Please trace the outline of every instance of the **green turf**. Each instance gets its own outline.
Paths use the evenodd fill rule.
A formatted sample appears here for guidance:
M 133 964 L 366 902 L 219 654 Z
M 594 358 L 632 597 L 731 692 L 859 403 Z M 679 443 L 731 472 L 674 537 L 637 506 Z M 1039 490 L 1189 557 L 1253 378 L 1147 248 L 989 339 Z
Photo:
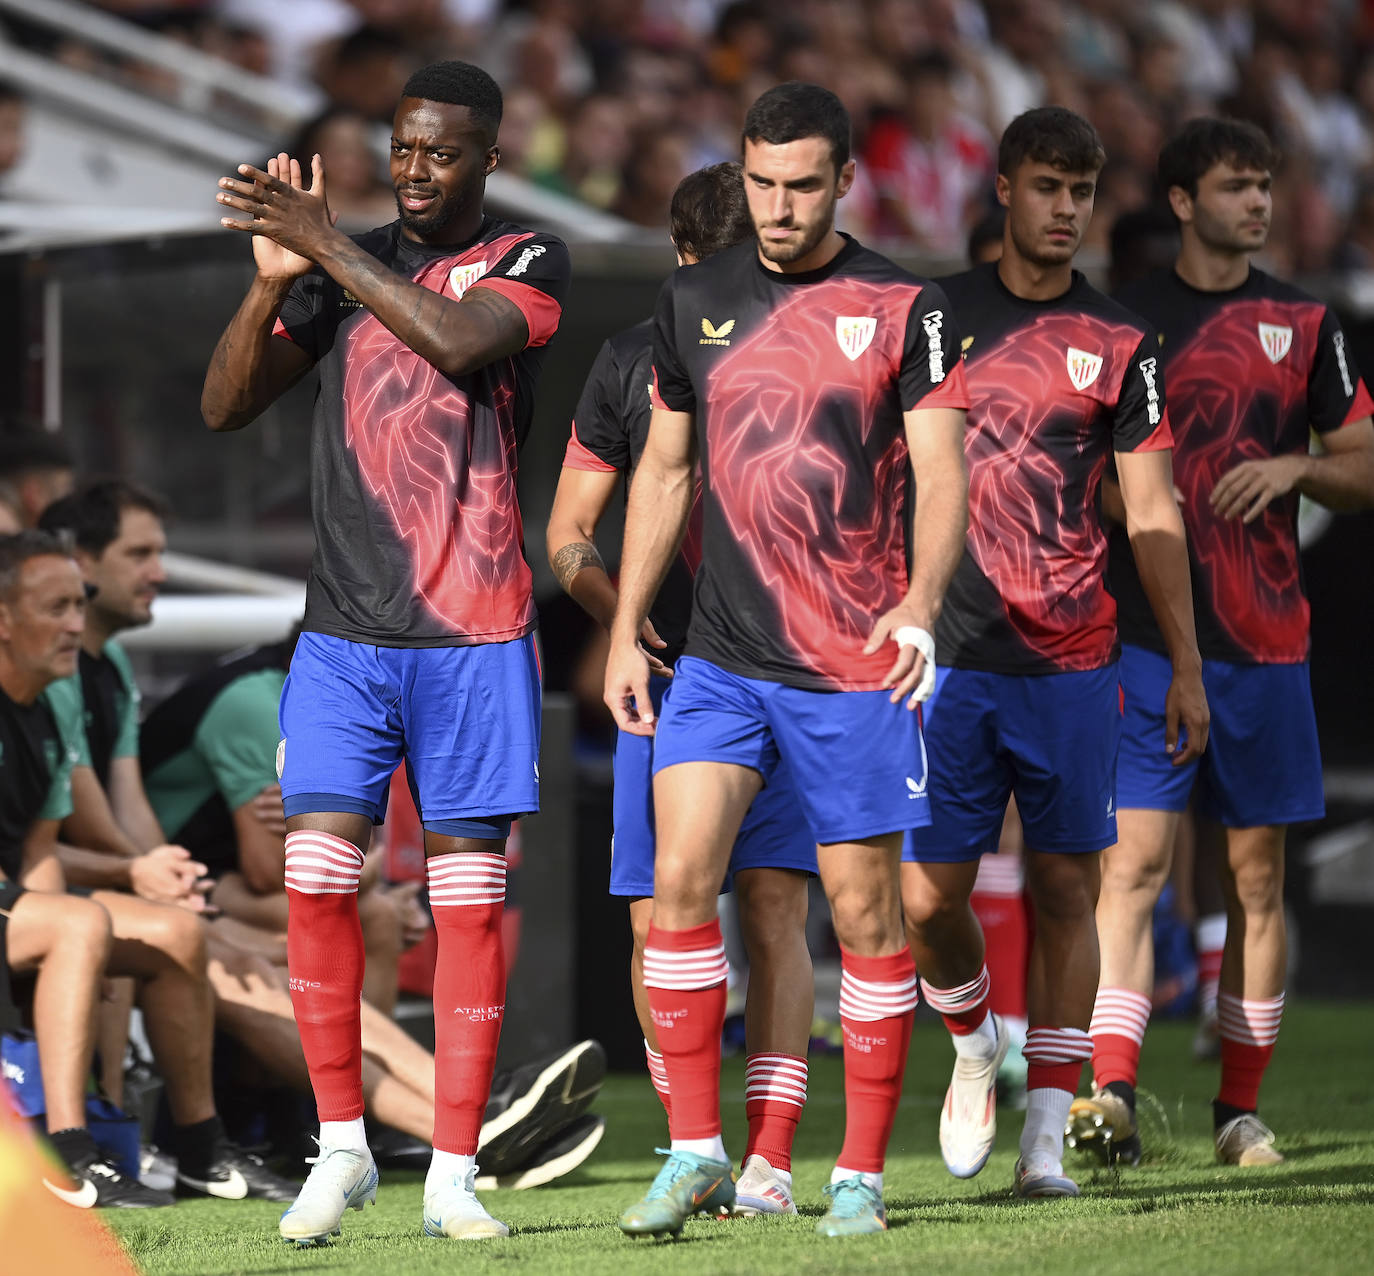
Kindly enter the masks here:
M 1215 1067 L 1190 1062 L 1188 1025 L 1152 1027 L 1141 1076 L 1160 1101 L 1147 1128 L 1147 1164 L 1117 1176 L 1070 1155 L 1066 1164 L 1086 1191 L 1077 1201 L 1014 1202 L 1009 1187 L 1020 1117 L 1004 1110 L 998 1149 L 979 1178 L 961 1183 L 944 1172 L 936 1144 L 937 1113 L 953 1054 L 937 1024 L 919 1024 L 886 1179 L 889 1233 L 835 1241 L 814 1235 L 824 1182 L 839 1144 L 843 1113 L 840 1067 L 834 1058 L 815 1059 L 794 1165 L 800 1218 L 689 1222 L 680 1241 L 631 1241 L 616 1230 L 615 1219 L 647 1186 L 659 1164 L 651 1149 L 665 1138 L 661 1111 L 645 1077 L 611 1077 L 597 1107 L 609 1119 L 606 1138 L 588 1164 L 553 1188 L 485 1194 L 488 1209 L 513 1227 L 509 1241 L 429 1241 L 420 1235 L 420 1175 L 391 1175 L 383 1180 L 376 1209 L 346 1215 L 342 1240 L 324 1249 L 299 1250 L 278 1240 L 275 1225 L 281 1207 L 264 1203 L 186 1202 L 169 1211 L 117 1213 L 110 1219 L 147 1276 L 309 1272 L 389 1276 L 444 1272 L 618 1273 L 968 1272 L 980 1275 L 1068 1270 L 1088 1276 L 1118 1273 L 1346 1273 L 1366 1269 L 1374 1234 L 1374 1098 L 1368 1079 L 1374 1054 L 1374 1006 L 1299 1003 L 1288 1008 L 1280 1047 L 1266 1081 L 1263 1111 L 1288 1159 L 1282 1166 L 1248 1171 L 1218 1167 L 1211 1154 L 1209 1100 L 1215 1087 Z M 738 1156 L 743 1147 L 743 1063 L 727 1061 L 724 1083 L 727 1146 Z

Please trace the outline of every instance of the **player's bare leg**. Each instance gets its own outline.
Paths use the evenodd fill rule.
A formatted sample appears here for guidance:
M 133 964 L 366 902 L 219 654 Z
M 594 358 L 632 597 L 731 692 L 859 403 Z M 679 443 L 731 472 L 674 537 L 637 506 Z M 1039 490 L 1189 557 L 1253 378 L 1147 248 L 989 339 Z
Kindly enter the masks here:
M 387 1017 L 394 1011 L 398 992 L 398 964 L 403 948 L 401 918 L 394 904 L 385 892 L 369 891 L 359 896 L 359 911 L 365 950 L 365 967 L 363 991 L 363 1001 L 376 1008 Z
M 1139 1058 L 1150 1011 L 1154 975 L 1153 910 L 1170 872 L 1180 815 L 1171 811 L 1128 808 L 1117 811 L 1118 842 L 1101 853 L 1101 885 L 1096 914 L 1102 968 L 1091 1023 L 1094 1094 L 1071 1105 L 1068 1131 L 1075 1144 L 1095 1148 L 1109 1161 L 1136 1164 L 1142 1155 L 1135 1113 Z
M 749 1125 L 748 1143 L 736 1187 L 738 1213 L 795 1213 L 791 1187 L 791 1149 L 805 1101 L 808 1075 L 807 1050 L 814 1009 L 814 979 L 805 934 L 808 899 L 808 874 L 788 869 L 750 868 L 734 874 L 742 935 L 749 960 L 749 979 L 745 1004 L 746 1052 L 746 1109 Z
M 1025 1052 L 1028 1065 L 1027 1108 L 1014 1184 L 1018 1194 L 1027 1197 L 1077 1195 L 1077 1185 L 1063 1175 L 1062 1158 L 1065 1125 L 1084 1061 L 1091 1055 L 1091 1039 L 1088 1033 L 1099 976 L 1099 953 L 1095 914 L 1100 882 L 1098 853 L 1054 854 L 1030 850 L 1027 854 L 1028 881 L 1035 910 L 1035 934 L 1029 966 L 1028 991 L 1029 1030 Z
M 720 1036 L 725 1017 L 727 964 L 715 903 L 740 826 L 763 780 L 752 768 L 713 762 L 692 762 L 666 767 L 654 779 L 657 840 L 654 870 L 655 895 L 644 957 L 644 979 L 672 1096 L 670 1155 L 646 1196 L 623 1214 L 619 1226 L 630 1235 L 676 1234 L 692 1213 L 730 1210 L 735 1198 L 729 1163 L 720 1134 Z
M 1279 825 L 1227 830 L 1227 852 L 1222 874 L 1228 925 L 1218 1000 L 1222 1066 L 1221 1086 L 1213 1105 L 1218 1158 L 1227 1163 L 1249 1166 L 1275 1164 L 1284 1158 L 1272 1147 L 1273 1135 L 1256 1115 L 1261 1082 L 1273 1052 L 1282 1016 L 1287 958 L 1287 943 L 1283 904 L 1285 828 Z
M 961 862 L 907 862 L 902 865 L 902 891 L 907 933 L 928 1004 L 940 1012 L 955 1047 L 956 1063 L 942 1108 L 939 1127 L 940 1148 L 947 1167 L 956 1177 L 969 1178 L 980 1172 L 992 1151 L 996 1132 L 996 1074 L 1011 1045 L 1006 1027 L 988 1011 L 989 980 L 985 963 L 985 937 L 970 902 L 981 861 L 977 858 Z

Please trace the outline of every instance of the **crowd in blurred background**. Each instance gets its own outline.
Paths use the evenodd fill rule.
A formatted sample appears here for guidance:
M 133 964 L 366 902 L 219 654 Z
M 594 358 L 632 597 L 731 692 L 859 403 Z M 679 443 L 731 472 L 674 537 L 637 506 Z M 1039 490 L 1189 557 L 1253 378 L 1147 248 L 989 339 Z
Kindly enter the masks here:
M 1056 102 L 1087 115 L 1100 131 L 1109 152 L 1088 247 L 1101 250 L 1116 215 L 1149 202 L 1159 143 L 1192 114 L 1222 112 L 1253 120 L 1278 140 L 1283 154 L 1267 263 L 1282 275 L 1374 266 L 1374 5 L 1356 0 L 512 0 L 98 0 L 99 6 L 275 79 L 318 88 L 325 111 L 304 133 L 281 144 L 326 155 L 332 202 L 350 222 L 375 224 L 394 215 L 380 147 L 368 124 L 388 122 L 401 85 L 414 66 L 446 56 L 474 60 L 494 74 L 507 96 L 501 140 L 505 169 L 651 228 L 664 227 L 670 194 L 685 172 L 736 154 L 743 110 L 770 83 L 793 78 L 822 83 L 840 95 L 853 115 L 860 176 L 843 209 L 845 227 L 868 242 L 904 243 L 931 257 L 956 258 L 990 198 L 996 138 L 1011 117 L 1032 106 Z M 70 38 L 48 52 L 86 67 L 99 55 Z M 168 73 L 126 64 L 108 69 L 147 87 Z M 11 22 L 11 39 L 36 38 Z

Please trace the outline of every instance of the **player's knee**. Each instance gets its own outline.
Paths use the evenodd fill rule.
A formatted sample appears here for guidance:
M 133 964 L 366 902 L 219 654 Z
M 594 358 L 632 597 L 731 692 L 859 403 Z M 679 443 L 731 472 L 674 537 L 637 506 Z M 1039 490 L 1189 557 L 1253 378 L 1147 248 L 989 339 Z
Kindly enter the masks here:
M 833 891 L 830 900 L 833 926 L 838 940 L 844 949 L 859 953 L 870 953 L 883 950 L 903 937 L 901 910 L 895 899 L 888 899 L 882 891 L 858 889 Z
M 1095 855 L 1067 855 L 1041 856 L 1030 875 L 1031 890 L 1038 920 L 1052 924 L 1071 925 L 1094 919 L 1099 892 L 1100 877 Z
M 198 978 L 206 978 L 208 966 L 205 927 L 199 916 L 181 908 L 169 905 L 158 910 L 157 916 L 145 924 L 137 938 L 163 954 L 188 974 Z
M 109 958 L 113 941 L 113 930 L 109 913 L 99 904 L 84 898 L 67 896 L 52 898 L 61 899 L 60 920 L 54 927 L 54 934 L 60 937 L 61 946 L 65 951 L 79 946 L 88 955 L 91 965 L 102 970 Z
M 1283 871 L 1282 861 L 1256 858 L 1235 867 L 1233 873 L 1236 898 L 1244 912 L 1251 914 L 1271 913 L 1282 909 Z
M 1149 897 L 1144 906 L 1151 908 L 1168 877 L 1169 867 L 1167 856 L 1160 856 L 1145 852 L 1141 853 L 1129 852 L 1122 846 L 1118 846 L 1103 856 L 1101 867 L 1101 890 L 1104 895 Z

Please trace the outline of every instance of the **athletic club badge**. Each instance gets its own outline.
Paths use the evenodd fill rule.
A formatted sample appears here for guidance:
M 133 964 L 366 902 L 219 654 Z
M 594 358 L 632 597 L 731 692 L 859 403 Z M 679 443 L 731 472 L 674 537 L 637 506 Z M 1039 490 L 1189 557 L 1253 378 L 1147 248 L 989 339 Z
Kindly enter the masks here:
M 1272 364 L 1277 364 L 1286 356 L 1291 346 L 1293 332 L 1292 327 L 1258 322 L 1258 336 L 1266 355 Z
M 461 298 L 470 286 L 487 272 L 488 264 L 486 260 L 482 260 L 475 263 L 460 265 L 453 267 L 449 275 L 449 283 L 455 298 Z
M 1067 369 L 1074 388 L 1080 392 L 1086 390 L 1098 377 L 1103 361 L 1101 356 L 1088 353 L 1076 348 L 1068 347 L 1066 359 Z
M 835 321 L 837 341 L 841 350 L 849 360 L 854 361 L 869 347 L 876 331 L 876 319 L 872 317 L 850 317 L 840 316 Z

